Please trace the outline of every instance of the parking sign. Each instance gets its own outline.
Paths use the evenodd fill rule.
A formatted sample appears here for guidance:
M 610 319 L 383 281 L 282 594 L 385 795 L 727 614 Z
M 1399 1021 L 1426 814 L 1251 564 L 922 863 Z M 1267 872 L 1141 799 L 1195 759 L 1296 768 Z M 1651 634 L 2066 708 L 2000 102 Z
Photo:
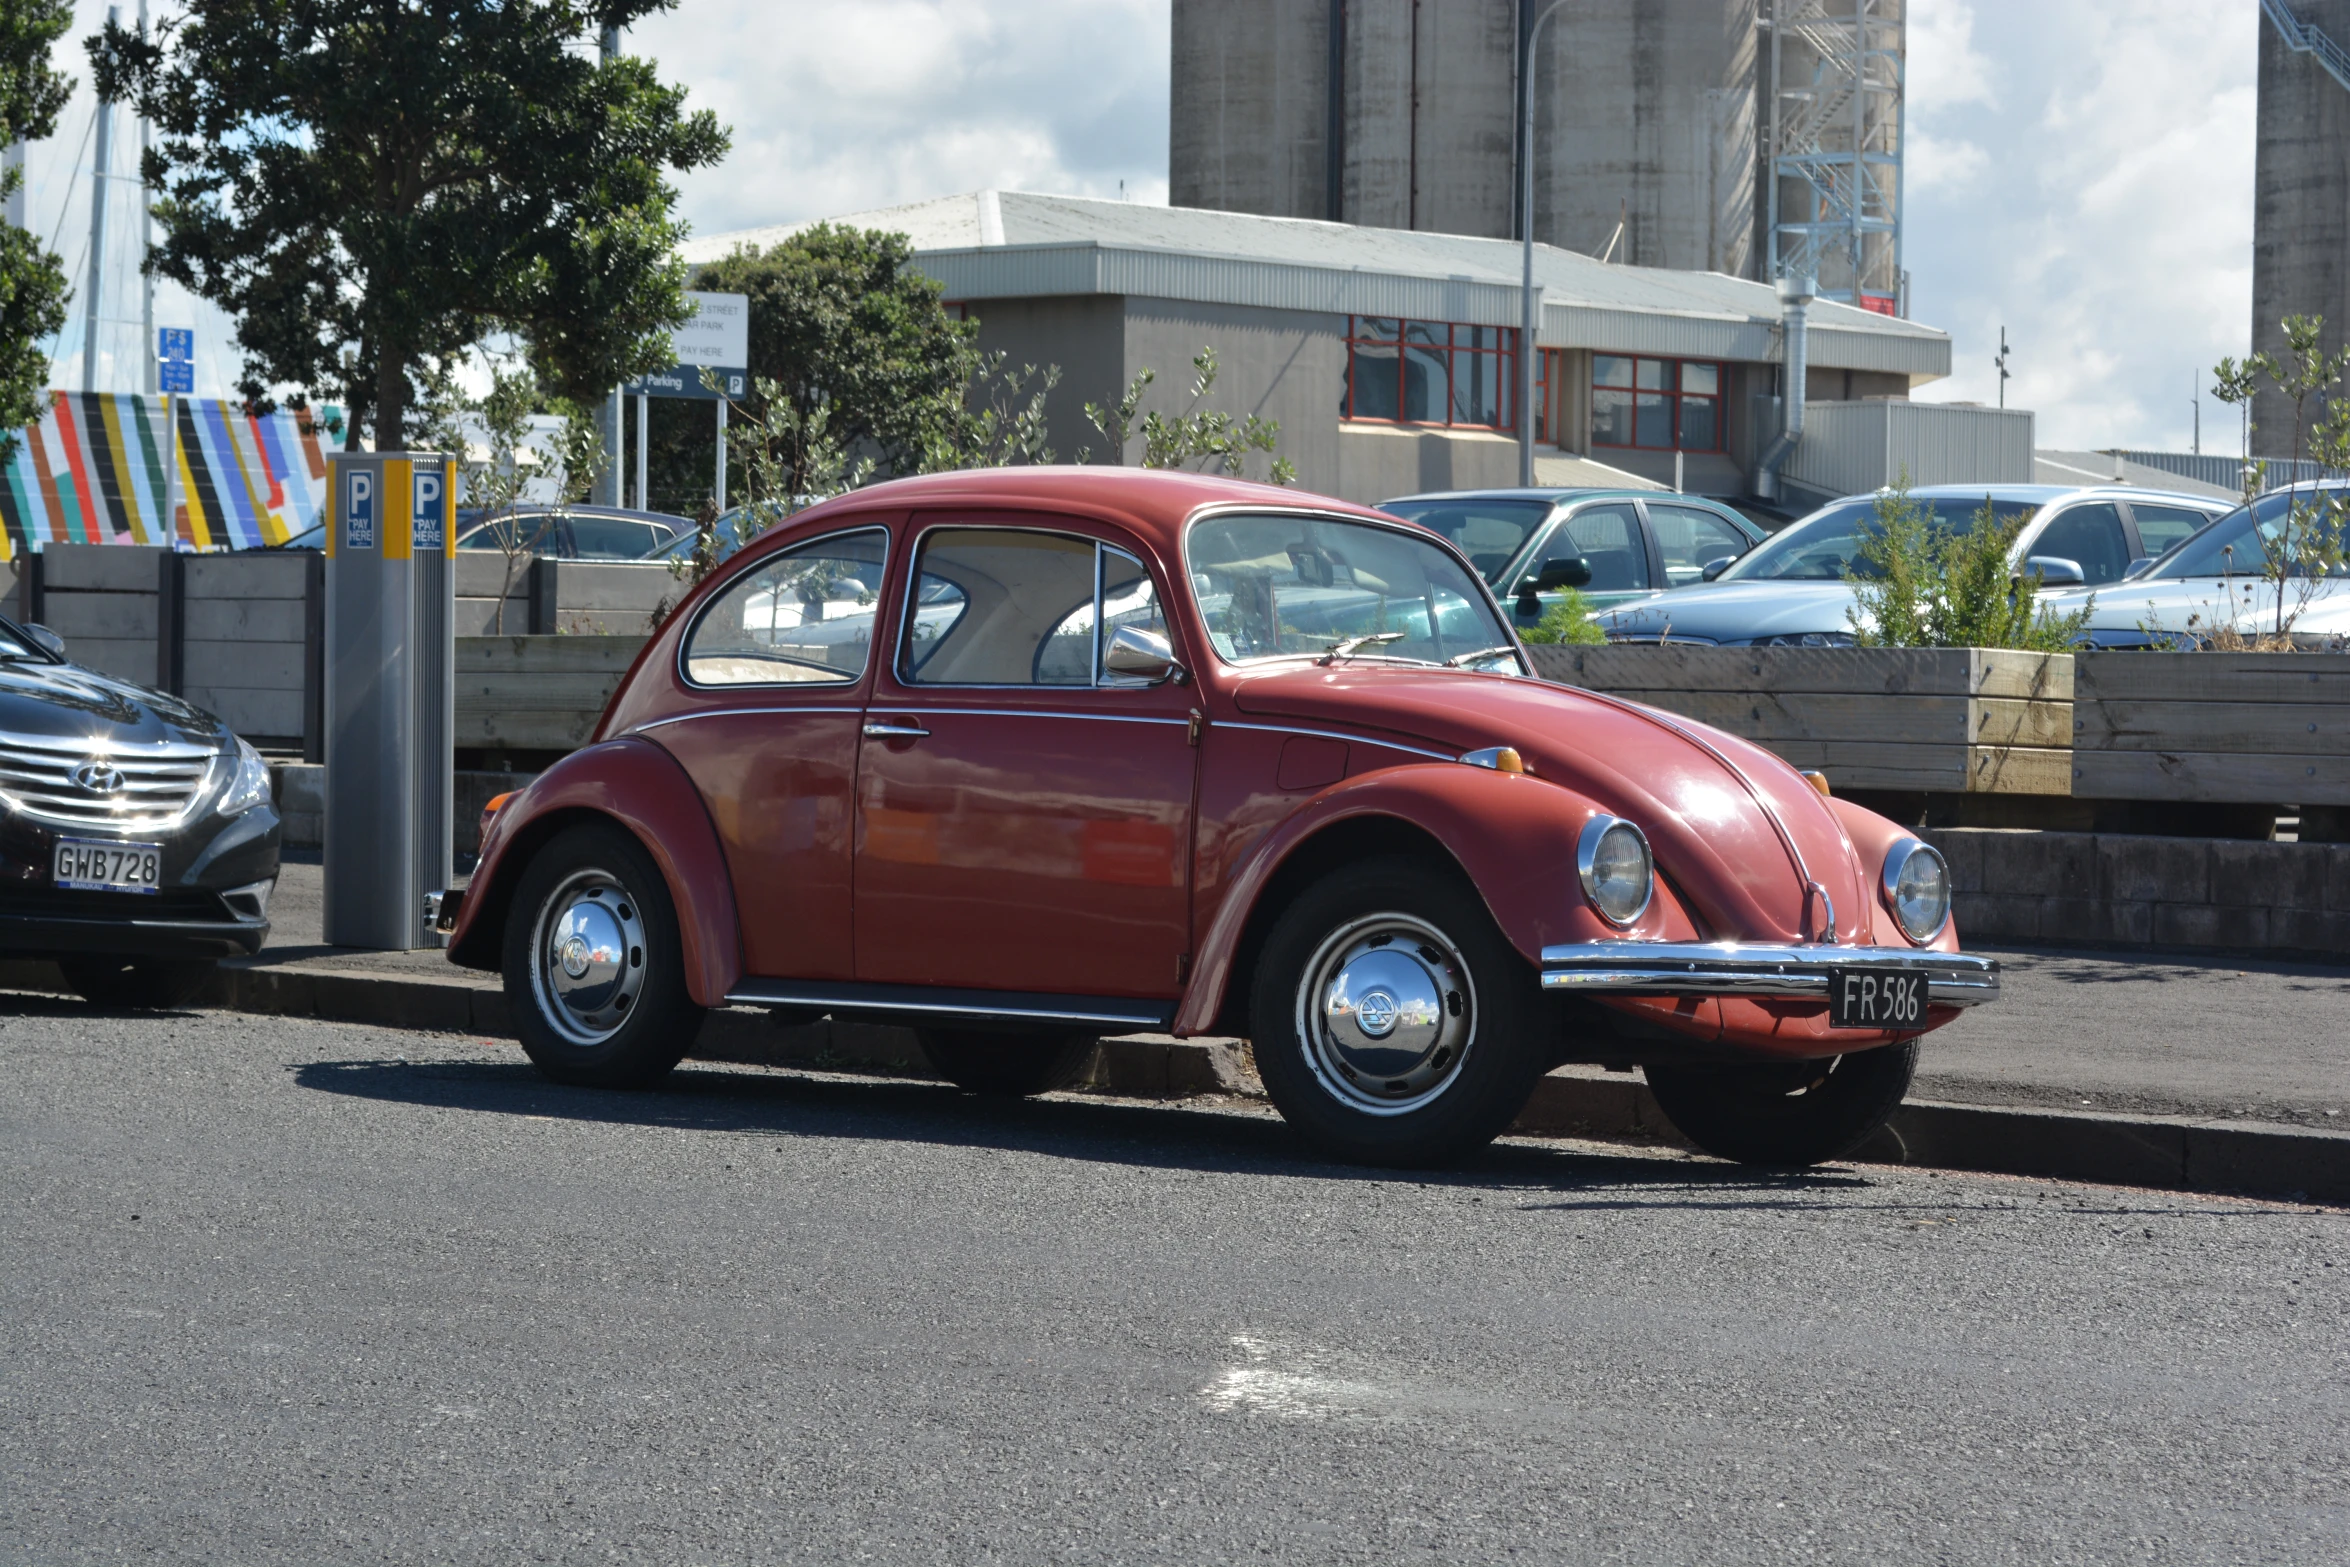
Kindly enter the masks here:
M 372 551 L 376 546 L 375 509 L 375 476 L 371 471 L 356 468 L 346 473 L 343 512 L 343 547 L 347 549 Z
M 443 553 L 446 540 L 446 485 L 443 471 L 436 467 L 420 464 L 415 471 L 413 480 L 412 547 L 417 554 Z

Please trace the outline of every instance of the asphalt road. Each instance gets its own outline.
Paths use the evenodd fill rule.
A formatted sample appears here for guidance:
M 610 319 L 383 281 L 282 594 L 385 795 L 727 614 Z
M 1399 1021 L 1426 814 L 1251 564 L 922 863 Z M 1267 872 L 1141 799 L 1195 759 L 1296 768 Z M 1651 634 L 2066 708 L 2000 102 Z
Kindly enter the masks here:
M 2350 1214 L 1872 1167 L 1786 1179 L 1584 1145 L 1505 1145 L 1470 1170 L 1422 1180 L 1312 1164 L 1262 1113 L 1066 1100 L 998 1107 L 932 1085 L 689 1068 L 667 1093 L 610 1096 L 547 1086 L 504 1044 L 247 1016 L 109 1017 L 60 1001 L 8 997 L 0 1020 L 0 1561 L 361 1562 L 2309 1562 L 2350 1560 Z

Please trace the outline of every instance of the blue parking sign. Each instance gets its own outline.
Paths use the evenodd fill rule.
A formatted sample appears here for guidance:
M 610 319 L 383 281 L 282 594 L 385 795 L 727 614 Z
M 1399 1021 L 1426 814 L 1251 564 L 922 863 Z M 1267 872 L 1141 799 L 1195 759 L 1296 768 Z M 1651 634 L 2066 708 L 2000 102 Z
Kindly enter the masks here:
M 159 364 L 159 390 L 164 393 L 193 394 L 193 367 L 191 361 L 166 359 Z
M 436 467 L 419 465 L 413 476 L 412 547 L 416 554 L 442 553 L 446 540 L 446 485 L 443 471 Z
M 343 548 L 351 550 L 373 550 L 376 546 L 375 505 L 376 475 L 372 470 L 355 468 L 346 473 L 342 512 L 343 532 Z
M 159 360 L 166 366 L 176 363 L 192 363 L 193 351 L 193 328 L 174 328 L 166 327 L 157 329 L 157 352 Z

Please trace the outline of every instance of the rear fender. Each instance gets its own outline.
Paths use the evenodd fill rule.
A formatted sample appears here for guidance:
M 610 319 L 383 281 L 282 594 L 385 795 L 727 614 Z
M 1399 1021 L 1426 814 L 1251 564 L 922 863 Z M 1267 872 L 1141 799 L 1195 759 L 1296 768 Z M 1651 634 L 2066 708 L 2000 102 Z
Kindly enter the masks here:
M 593 745 L 565 757 L 516 795 L 494 817 L 449 945 L 450 959 L 463 966 L 496 970 L 502 961 L 504 927 L 516 887 L 536 849 L 573 822 L 602 817 L 633 834 L 660 868 L 676 909 L 688 990 L 697 1005 L 720 1005 L 743 973 L 739 926 L 725 855 L 693 781 L 666 751 L 647 739 L 631 737 Z
M 1319 836 L 1380 817 L 1416 830 L 1411 836 L 1434 841 L 1466 874 L 1511 945 L 1535 968 L 1546 945 L 1628 936 L 1660 940 L 1692 940 L 1697 932 L 1660 872 L 1656 898 L 1630 931 L 1610 926 L 1591 909 L 1576 883 L 1576 846 L 1581 830 L 1597 808 L 1583 796 L 1540 779 L 1455 763 L 1430 763 L 1389 768 L 1334 784 L 1278 824 L 1231 873 L 1227 890 L 1200 948 L 1172 1029 L 1179 1035 L 1211 1032 L 1225 1011 L 1228 993 L 1264 923 L 1256 918 L 1284 868 Z

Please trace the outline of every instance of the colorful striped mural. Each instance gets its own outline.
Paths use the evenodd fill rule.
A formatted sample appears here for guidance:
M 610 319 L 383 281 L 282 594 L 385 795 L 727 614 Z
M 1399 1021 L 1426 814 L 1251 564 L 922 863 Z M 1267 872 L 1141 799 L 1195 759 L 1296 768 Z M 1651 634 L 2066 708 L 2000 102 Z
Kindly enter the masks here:
M 56 543 L 172 545 L 184 550 L 256 548 L 280 544 L 318 524 L 325 499 L 327 466 L 319 438 L 290 410 L 255 416 L 232 400 L 58 391 L 46 416 L 20 433 L 17 452 L 0 470 L 0 560 Z M 167 495 L 177 502 L 167 518 Z

